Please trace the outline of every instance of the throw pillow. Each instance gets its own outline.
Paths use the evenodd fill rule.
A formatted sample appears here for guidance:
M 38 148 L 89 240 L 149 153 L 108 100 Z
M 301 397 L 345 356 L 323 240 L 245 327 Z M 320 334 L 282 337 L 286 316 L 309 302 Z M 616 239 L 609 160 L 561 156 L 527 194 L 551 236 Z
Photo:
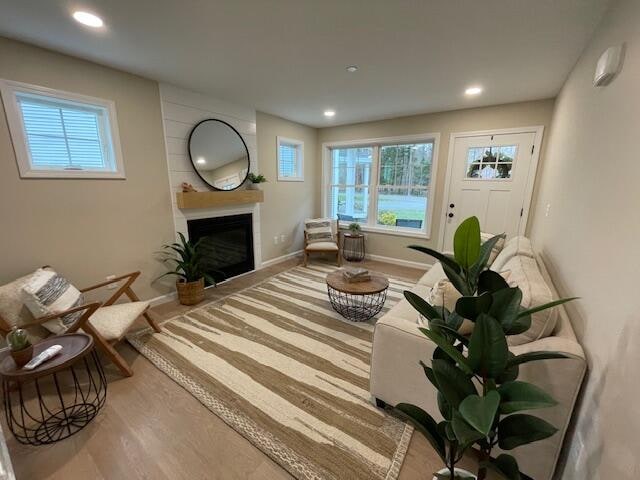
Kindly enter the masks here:
M 440 279 L 434 286 L 431 291 L 428 301 L 433 306 L 443 306 L 450 311 L 454 311 L 457 300 L 462 297 L 462 296 L 448 279 Z M 473 329 L 473 322 L 465 319 L 458 331 L 462 335 L 468 335 L 472 333 Z
M 317 219 L 309 219 L 305 220 L 305 229 L 307 236 L 307 243 L 328 242 L 333 242 L 332 219 L 328 218 L 319 218 Z
M 80 305 L 84 302 L 81 292 L 55 271 L 48 268 L 39 268 L 22 287 L 22 300 L 24 304 L 34 317 L 40 317 L 64 311 Z M 47 322 L 42 325 L 53 334 L 63 334 L 69 326 L 85 312 L 79 311 Z
M 492 249 L 491 252 L 488 263 L 490 266 L 503 248 L 505 244 L 505 239 L 501 238 L 496 243 Z M 481 232 L 481 238 L 482 244 L 494 237 L 495 235 L 488 233 Z

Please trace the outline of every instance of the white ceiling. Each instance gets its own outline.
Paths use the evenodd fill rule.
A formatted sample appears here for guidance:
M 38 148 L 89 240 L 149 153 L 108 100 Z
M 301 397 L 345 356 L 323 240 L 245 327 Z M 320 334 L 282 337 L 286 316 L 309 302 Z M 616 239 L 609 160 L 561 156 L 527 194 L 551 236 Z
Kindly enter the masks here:
M 45 0 L 0 0 L 0 34 L 209 94 L 316 127 L 406 115 L 545 98 L 555 96 L 611 0 Z M 69 14 L 78 8 L 100 14 L 106 25 L 100 32 L 76 24 Z M 471 84 L 480 84 L 486 89 L 480 97 L 466 98 L 462 91 Z M 338 112 L 333 119 L 325 119 L 322 112 L 329 107 Z M 355 74 L 346 73 L 345 66 L 355 64 L 360 68 Z

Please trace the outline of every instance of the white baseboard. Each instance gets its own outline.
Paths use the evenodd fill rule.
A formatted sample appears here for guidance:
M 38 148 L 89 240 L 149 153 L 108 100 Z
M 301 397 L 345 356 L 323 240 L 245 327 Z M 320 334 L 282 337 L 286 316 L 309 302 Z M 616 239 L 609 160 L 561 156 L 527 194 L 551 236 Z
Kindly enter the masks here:
M 237 278 L 247 275 L 253 272 L 284 261 L 302 254 L 303 250 L 300 250 L 263 262 L 260 267 L 217 283 L 219 285 L 231 280 Z M 155 306 L 177 299 L 177 292 L 173 291 L 166 294 L 155 297 L 149 300 L 151 306 Z M 205 287 L 209 289 L 213 287 Z
M 372 260 L 408 267 L 421 269 L 425 270 L 429 268 L 434 264 L 431 263 L 425 263 L 413 261 L 406 260 L 378 255 L 372 254 L 366 254 L 366 258 Z
M 263 262 L 259 268 L 260 269 L 265 268 L 270 266 L 287 260 L 296 256 L 302 255 L 303 251 L 304 250 L 299 250 L 292 252 Z

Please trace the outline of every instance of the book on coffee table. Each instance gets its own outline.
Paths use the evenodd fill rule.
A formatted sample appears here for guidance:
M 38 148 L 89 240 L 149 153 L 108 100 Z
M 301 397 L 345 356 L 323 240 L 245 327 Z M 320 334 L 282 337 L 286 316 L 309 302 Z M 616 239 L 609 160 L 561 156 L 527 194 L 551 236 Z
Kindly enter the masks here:
M 369 281 L 371 278 L 368 270 L 363 268 L 345 268 L 342 273 L 345 280 L 350 283 L 363 282 Z

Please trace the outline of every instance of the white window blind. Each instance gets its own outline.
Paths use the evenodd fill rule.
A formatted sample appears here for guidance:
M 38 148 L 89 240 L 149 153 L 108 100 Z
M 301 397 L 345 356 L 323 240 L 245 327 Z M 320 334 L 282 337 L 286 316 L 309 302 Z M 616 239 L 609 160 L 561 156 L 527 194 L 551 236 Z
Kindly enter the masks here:
M 296 168 L 297 160 L 297 147 L 293 145 L 285 144 L 281 144 L 279 154 L 280 154 L 279 169 L 279 175 L 282 177 L 293 177 L 297 176 Z
M 282 137 L 277 137 L 277 163 L 278 181 L 303 181 L 304 177 L 304 143 L 299 140 L 290 139 Z
M 106 113 L 103 108 L 80 105 L 50 98 L 18 93 L 16 95 L 22 117 L 31 164 L 34 169 L 112 170 L 112 164 L 104 135 Z

